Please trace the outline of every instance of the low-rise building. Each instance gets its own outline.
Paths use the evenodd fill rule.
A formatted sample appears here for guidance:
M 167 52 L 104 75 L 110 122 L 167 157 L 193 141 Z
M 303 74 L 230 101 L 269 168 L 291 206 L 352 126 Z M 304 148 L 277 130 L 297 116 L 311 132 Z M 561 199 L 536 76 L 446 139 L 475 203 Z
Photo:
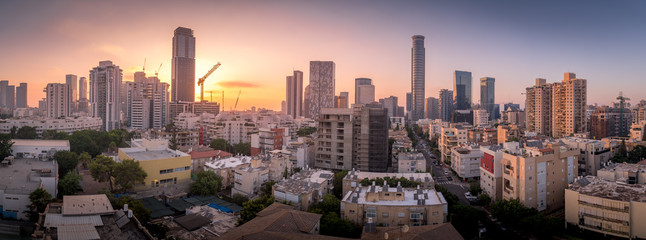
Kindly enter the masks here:
M 429 138 L 438 137 L 440 137 L 442 131 L 442 127 L 443 128 L 449 127 L 450 123 L 448 122 L 443 121 L 440 119 L 434 119 L 433 121 L 429 123 Z
M 400 129 L 404 128 L 405 124 L 405 122 L 404 117 L 390 117 L 390 128 L 393 129 Z
M 249 165 L 239 167 L 234 169 L 234 186 L 231 190 L 231 196 L 236 194 L 240 194 L 247 197 L 251 199 L 259 195 L 262 184 L 266 183 L 270 181 L 269 176 L 269 168 L 264 164 L 260 158 L 253 158 L 249 164 Z
M 234 173 L 236 168 L 246 165 L 249 165 L 251 161 L 251 157 L 245 156 L 237 156 L 233 157 L 226 158 L 213 160 L 205 163 L 204 168 L 205 171 L 212 171 L 223 178 L 222 183 L 224 187 L 232 186 L 234 182 Z
M 264 154 L 274 150 L 282 150 L 285 144 L 290 138 L 288 133 L 290 128 L 260 128 L 257 133 L 251 134 L 251 157 L 260 154 Z
M 595 140 L 573 137 L 566 137 L 559 139 L 565 144 L 572 148 L 579 149 L 581 153 L 577 163 L 579 176 L 596 175 L 598 170 L 602 168 L 615 154 L 608 148 L 606 146 L 604 142 L 599 140 Z
M 439 224 L 445 222 L 448 214 L 448 205 L 441 193 L 437 192 L 433 189 L 409 188 L 407 189 L 400 186 L 391 187 L 386 184 L 383 186 L 376 186 L 373 181 L 373 186 L 363 187 L 358 187 L 354 190 L 346 194 L 341 201 L 341 217 L 349 220 L 354 223 L 362 225 L 369 222 L 384 226 L 398 226 L 403 225 L 418 226 Z
M 644 128 L 646 125 L 646 121 L 642 121 L 639 123 L 634 123 L 631 125 L 630 134 L 630 138 L 631 140 L 640 141 L 644 140 Z
M 343 178 L 342 192 L 342 196 L 345 196 L 348 192 L 352 191 L 357 187 L 361 185 L 361 181 L 366 181 L 378 179 L 399 179 L 403 178 L 410 181 L 414 181 L 420 183 L 422 188 L 426 189 L 430 188 L 434 188 L 435 183 L 430 173 L 392 173 L 372 172 L 368 172 L 360 171 L 353 169 Z
M 26 212 L 31 202 L 29 198 L 29 194 L 39 188 L 46 190 L 54 199 L 57 195 L 58 174 L 58 167 L 56 161 L 44 161 L 29 159 L 14 159 L 10 157 L 0 162 L 0 176 L 2 176 L 2 181 L 0 181 L 0 211 L 4 219 L 8 219 L 29 220 Z
M 422 153 L 416 152 L 410 153 L 400 153 L 397 155 L 398 169 L 398 173 L 405 173 L 426 172 L 426 159 Z
M 600 233 L 606 236 L 612 236 L 630 239 L 641 239 L 646 238 L 646 221 L 642 221 L 646 213 L 646 186 L 642 183 L 631 183 L 625 178 L 619 181 L 611 181 L 605 180 L 600 177 L 590 176 L 578 177 L 575 182 L 568 187 L 565 191 L 565 219 L 568 226 L 576 226 L 581 229 Z
M 461 145 L 463 146 L 456 147 L 451 150 L 451 167 L 456 173 L 460 178 L 466 179 L 479 178 L 480 176 L 480 162 L 483 155 L 482 151 L 480 151 L 480 146 L 476 145 Z
M 135 139 L 131 141 L 132 148 L 119 148 L 118 155 L 118 160 L 131 159 L 139 163 L 140 167 L 148 174 L 143 183 L 135 185 L 135 191 L 144 190 L 152 188 L 164 187 L 169 185 L 184 184 L 190 183 L 191 169 L 191 159 L 190 155 L 177 150 L 168 149 L 168 139 Z
M 256 214 L 256 217 L 244 224 L 232 230 L 221 236 L 222 239 L 240 240 L 247 239 L 334 239 L 334 237 L 319 235 L 320 227 L 320 221 L 321 215 L 302 211 L 294 210 L 292 206 L 278 203 L 274 203 Z
M 520 137 L 521 137 L 521 133 L 517 125 L 498 125 L 497 130 L 497 144 L 500 144 L 512 141 L 519 141 Z
M 100 130 L 102 123 L 102 119 L 98 117 L 68 117 L 60 119 L 48 118 L 38 118 L 34 119 L 30 118 L 10 119 L 4 119 L 0 120 L 0 133 L 5 134 L 11 133 L 11 129 L 15 127 L 17 129 L 27 126 L 36 128 L 37 133 L 40 137 L 45 130 L 53 130 L 70 134 L 76 131 L 85 130 Z
M 227 158 L 232 156 L 232 154 L 224 151 L 219 150 L 215 150 L 209 147 L 201 145 L 196 145 L 194 146 L 183 146 L 179 148 L 180 151 L 189 154 L 191 157 L 191 173 L 196 174 L 199 172 L 204 170 L 205 163 L 216 160 L 221 159 Z
M 494 201 L 502 199 L 502 164 L 501 162 L 503 153 L 515 153 L 519 152 L 519 142 L 509 142 L 499 145 L 481 146 L 480 149 L 483 155 L 480 161 L 480 186 L 484 193 L 490 196 L 493 202 Z
M 312 169 L 304 169 L 290 177 L 282 180 L 273 186 L 273 194 L 277 202 L 288 202 L 302 211 L 307 211 L 311 205 L 322 201 L 324 195 L 331 192 L 333 185 L 334 173 L 328 170 Z
M 52 159 L 55 153 L 59 151 L 70 151 L 70 145 L 69 140 L 43 140 L 21 139 L 12 139 L 13 144 L 11 148 L 13 154 L 16 158 L 37 159 L 41 159 L 45 160 Z
M 438 147 L 441 153 L 441 160 L 446 162 L 451 155 L 451 149 L 459 145 L 462 145 L 468 142 L 468 131 L 471 127 L 471 125 L 465 124 L 451 124 L 450 127 L 443 127 L 441 131 L 441 135 L 438 143 Z
M 310 141 L 307 140 L 307 138 L 299 137 L 298 141 L 294 141 L 287 143 L 286 151 L 289 151 L 289 158 L 292 163 L 294 167 L 303 169 L 309 166 L 313 166 L 314 152 L 314 142 L 309 139 Z
M 526 207 L 535 208 L 540 211 L 546 210 L 549 211 L 562 207 L 564 202 L 564 189 L 571 183 L 577 175 L 578 168 L 576 166 L 581 150 L 568 147 L 567 145 L 555 142 L 537 142 L 527 142 L 527 146 L 518 153 L 504 153 L 501 161 L 503 166 L 503 199 L 519 199 Z
M 639 164 L 617 163 L 612 163 L 611 162 L 604 164 L 603 168 L 597 171 L 597 176 L 602 179 L 606 181 L 615 182 L 625 182 L 629 184 L 646 184 L 646 165 Z

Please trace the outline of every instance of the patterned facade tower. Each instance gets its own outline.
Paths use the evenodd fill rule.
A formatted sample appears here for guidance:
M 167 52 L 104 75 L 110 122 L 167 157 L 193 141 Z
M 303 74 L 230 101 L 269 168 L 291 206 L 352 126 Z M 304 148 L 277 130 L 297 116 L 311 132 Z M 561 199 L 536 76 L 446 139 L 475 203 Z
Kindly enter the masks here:
M 331 61 L 311 61 L 310 64 L 309 100 L 309 116 L 314 119 L 318 119 L 321 109 L 326 108 L 334 108 L 335 82 L 335 64 Z

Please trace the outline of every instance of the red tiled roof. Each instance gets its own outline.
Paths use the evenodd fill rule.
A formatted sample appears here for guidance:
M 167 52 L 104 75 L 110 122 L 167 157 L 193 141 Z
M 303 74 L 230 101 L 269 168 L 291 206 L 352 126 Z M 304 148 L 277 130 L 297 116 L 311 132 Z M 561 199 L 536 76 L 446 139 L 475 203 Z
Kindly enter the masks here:
M 234 154 L 232 154 L 224 151 L 218 150 L 212 150 L 214 151 L 210 151 L 200 152 L 194 151 L 188 154 L 190 155 L 192 159 L 196 159 L 205 158 L 216 157 L 225 158 L 230 157 Z

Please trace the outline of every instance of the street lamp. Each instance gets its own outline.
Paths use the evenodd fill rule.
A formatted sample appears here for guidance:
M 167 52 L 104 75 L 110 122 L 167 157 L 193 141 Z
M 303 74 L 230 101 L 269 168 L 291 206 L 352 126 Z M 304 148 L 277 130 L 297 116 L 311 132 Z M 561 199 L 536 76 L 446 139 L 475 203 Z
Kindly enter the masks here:
M 401 237 L 403 234 L 408 232 L 409 231 L 409 227 L 408 225 L 404 225 L 393 229 L 386 230 L 384 233 L 384 239 L 389 239 L 389 235 L 388 232 L 398 230 L 400 231 L 399 237 Z M 399 239 L 398 237 L 397 239 Z

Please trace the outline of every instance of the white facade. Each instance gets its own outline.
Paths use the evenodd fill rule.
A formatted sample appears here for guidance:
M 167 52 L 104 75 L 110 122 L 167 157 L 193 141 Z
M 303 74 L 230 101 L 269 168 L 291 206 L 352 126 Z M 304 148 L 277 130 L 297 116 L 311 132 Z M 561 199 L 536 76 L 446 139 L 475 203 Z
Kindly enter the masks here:
M 0 206 L 2 206 L 2 214 L 5 219 L 11 219 L 28 220 L 27 211 L 27 207 L 30 203 L 29 194 L 38 188 L 42 188 L 48 192 L 52 197 L 56 197 L 58 180 L 56 161 L 44 161 L 25 159 L 11 160 L 11 164 L 3 164 L 0 168 L 0 176 L 3 176 L 3 180 L 0 183 Z
M 100 61 L 99 66 L 90 70 L 90 98 L 92 113 L 93 117 L 100 117 L 103 121 L 101 129 L 107 131 L 120 128 L 120 120 L 121 102 L 120 93 L 122 78 L 122 70 L 110 61 Z
M 45 157 L 48 153 L 52 155 L 58 151 L 70 151 L 70 145 L 68 140 L 38 140 L 16 139 L 12 139 L 13 144 L 11 150 L 12 148 L 12 154 L 18 158 L 29 158 L 27 159 Z M 53 154 L 48 152 L 53 150 Z
M 54 83 L 48 83 L 44 91 L 46 94 L 46 116 L 50 118 L 63 118 L 68 116 L 71 114 L 72 96 L 72 92 L 70 86 L 66 84 Z
M 489 124 L 489 113 L 484 109 L 474 109 L 473 112 L 473 120 L 474 126 L 485 126 Z
M 371 84 L 372 85 L 360 85 L 357 87 L 359 91 L 359 103 L 362 104 L 366 104 L 371 103 L 375 101 L 375 86 Z
M 418 152 L 411 153 L 399 153 L 398 158 L 398 173 L 409 173 L 422 172 L 426 172 L 426 160 L 423 154 Z
M 18 129 L 25 126 L 35 127 L 38 135 L 40 136 L 44 130 L 53 130 L 70 134 L 75 131 L 86 130 L 100 130 L 103 121 L 99 118 L 89 117 L 78 117 L 76 118 L 52 119 L 5 119 L 0 122 L 0 133 L 9 134 L 14 126 Z
M 470 146 L 452 148 L 451 153 L 451 168 L 456 172 L 459 177 L 464 178 L 475 178 L 480 177 L 480 161 L 484 154 L 480 151 L 479 146 Z

